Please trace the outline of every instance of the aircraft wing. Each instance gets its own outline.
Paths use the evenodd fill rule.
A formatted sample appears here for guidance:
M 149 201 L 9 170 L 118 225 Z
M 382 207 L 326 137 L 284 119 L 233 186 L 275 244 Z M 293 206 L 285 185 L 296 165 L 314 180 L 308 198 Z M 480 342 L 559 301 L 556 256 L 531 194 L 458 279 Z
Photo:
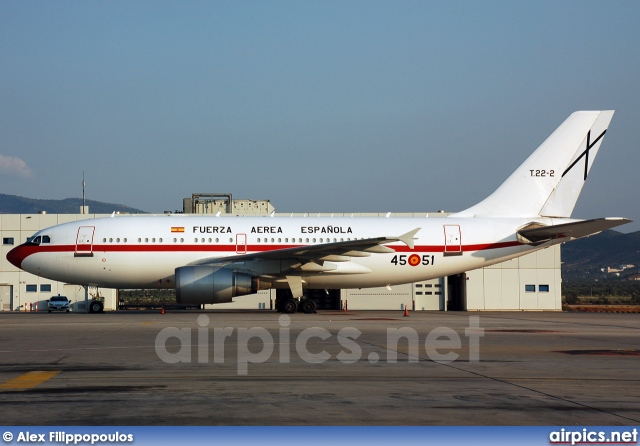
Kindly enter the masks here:
M 604 230 L 619 226 L 632 221 L 624 218 L 601 218 L 557 225 L 545 226 L 537 224 L 528 225 L 517 232 L 520 239 L 527 244 L 537 245 L 555 239 L 566 238 L 575 239 L 597 234 Z
M 195 262 L 190 263 L 190 265 L 222 265 L 231 263 L 265 261 L 291 261 L 295 263 L 322 262 L 326 261 L 333 262 L 349 261 L 353 257 L 365 257 L 375 253 L 389 253 L 396 252 L 391 248 L 382 245 L 400 241 L 413 249 L 415 234 L 422 228 L 417 228 L 402 235 L 394 237 L 381 237 L 303 246 L 232 256 L 201 259 Z

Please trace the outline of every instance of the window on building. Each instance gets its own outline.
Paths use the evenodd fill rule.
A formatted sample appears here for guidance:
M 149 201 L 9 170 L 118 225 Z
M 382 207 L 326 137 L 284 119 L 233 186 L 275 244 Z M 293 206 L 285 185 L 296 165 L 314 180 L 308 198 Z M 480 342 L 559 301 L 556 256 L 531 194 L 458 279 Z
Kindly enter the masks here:
M 40 287 L 40 292 L 51 292 L 51 284 L 41 284 Z
M 3 245 L 14 245 L 14 238 L 12 237 L 5 237 L 7 238 L 3 238 L 2 241 Z
M 26 292 L 37 292 L 37 285 L 35 284 L 27 284 L 26 287 Z
M 545 285 L 539 285 L 539 289 L 538 287 L 539 292 L 549 292 L 549 285 L 547 284 L 543 284 Z
M 525 292 L 535 292 L 535 285 L 533 284 L 526 284 L 525 287 Z

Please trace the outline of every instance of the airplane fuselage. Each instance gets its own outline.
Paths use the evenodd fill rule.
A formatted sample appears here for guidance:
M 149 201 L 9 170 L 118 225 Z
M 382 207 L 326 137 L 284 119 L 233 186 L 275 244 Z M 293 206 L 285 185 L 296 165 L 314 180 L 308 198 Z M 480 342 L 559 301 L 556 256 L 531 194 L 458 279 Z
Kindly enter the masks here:
M 378 237 L 382 233 L 398 235 L 419 228 L 412 248 L 400 242 L 386 244 L 393 252 L 364 254 L 360 253 L 323 260 L 315 270 L 301 270 L 305 288 L 365 288 L 415 282 L 462 272 L 501 262 L 534 250 L 550 246 L 553 242 L 534 247 L 517 241 L 516 230 L 533 219 L 495 218 L 460 218 L 274 217 L 227 217 L 171 215 L 167 216 L 124 216 L 77 221 L 39 231 L 28 244 L 22 245 L 9 255 L 10 261 L 26 271 L 60 282 L 111 288 L 175 288 L 175 268 L 209 259 L 224 258 L 284 249 Z M 539 223 L 558 224 L 574 221 L 569 219 L 538 218 Z M 275 280 L 274 287 L 281 286 Z

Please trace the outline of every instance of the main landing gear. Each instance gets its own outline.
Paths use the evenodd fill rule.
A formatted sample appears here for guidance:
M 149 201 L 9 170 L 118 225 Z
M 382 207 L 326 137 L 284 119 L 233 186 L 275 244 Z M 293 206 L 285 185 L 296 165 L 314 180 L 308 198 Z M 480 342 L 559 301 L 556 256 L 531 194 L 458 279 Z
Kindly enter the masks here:
M 300 301 L 292 297 L 288 297 L 276 301 L 276 310 L 282 312 L 286 314 L 292 314 L 300 311 L 306 314 L 312 314 L 316 313 L 317 306 L 315 301 L 309 298 L 305 298 Z

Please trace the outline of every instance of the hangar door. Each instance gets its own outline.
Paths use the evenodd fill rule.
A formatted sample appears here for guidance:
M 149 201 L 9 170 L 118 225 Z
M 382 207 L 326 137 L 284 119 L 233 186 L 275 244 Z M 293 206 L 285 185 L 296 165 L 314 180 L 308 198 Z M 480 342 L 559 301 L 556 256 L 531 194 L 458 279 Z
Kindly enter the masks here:
M 0 285 L 0 311 L 11 311 L 13 304 L 13 289 L 12 285 Z

